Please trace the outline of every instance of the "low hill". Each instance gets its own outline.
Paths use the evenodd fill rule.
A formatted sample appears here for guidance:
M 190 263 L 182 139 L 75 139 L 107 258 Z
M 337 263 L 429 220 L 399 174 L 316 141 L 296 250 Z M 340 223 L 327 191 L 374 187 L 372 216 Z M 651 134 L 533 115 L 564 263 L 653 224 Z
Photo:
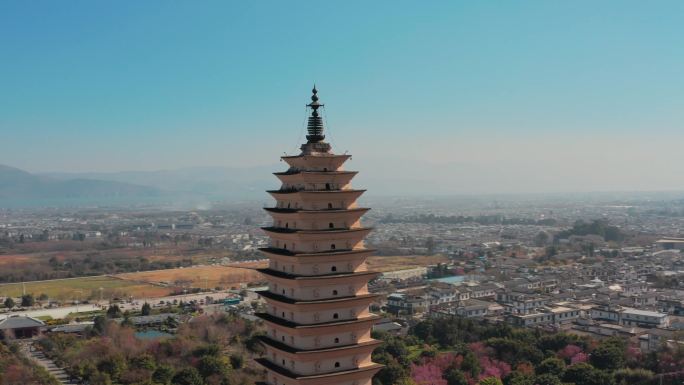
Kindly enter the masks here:
M 82 203 L 115 200 L 154 198 L 162 195 L 159 189 L 152 187 L 120 182 L 92 179 L 79 178 L 62 180 L 45 176 L 36 175 L 10 166 L 0 165 L 0 207 L 21 207 L 68 204 L 72 201 L 78 201 Z

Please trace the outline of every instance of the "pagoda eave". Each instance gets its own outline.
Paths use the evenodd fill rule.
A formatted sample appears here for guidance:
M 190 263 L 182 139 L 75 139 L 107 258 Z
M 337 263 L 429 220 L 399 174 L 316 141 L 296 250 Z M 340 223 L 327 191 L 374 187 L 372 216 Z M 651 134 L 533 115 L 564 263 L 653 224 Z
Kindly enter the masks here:
M 280 227 L 268 226 L 266 227 L 260 227 L 263 231 L 271 233 L 284 234 L 293 234 L 312 235 L 316 235 L 323 234 L 327 236 L 331 234 L 344 234 L 367 231 L 368 232 L 372 231 L 373 228 L 369 227 L 345 228 L 320 229 L 316 230 L 292 229 Z
M 323 200 L 331 198 L 344 198 L 345 196 L 349 199 L 355 199 L 361 196 L 366 190 L 351 189 L 337 190 L 307 190 L 294 189 L 290 190 L 272 190 L 266 191 L 276 199 L 280 199 L 296 197 L 302 199 Z
M 289 355 L 297 355 L 303 357 L 309 356 L 309 359 L 321 359 L 330 358 L 326 356 L 336 356 L 340 353 L 352 354 L 355 353 L 372 351 L 374 348 L 383 343 L 382 341 L 373 339 L 353 344 L 323 348 L 311 349 L 298 349 L 290 346 L 264 335 L 258 337 L 260 342 L 272 348 Z
M 291 380 L 291 384 L 310 385 L 325 385 L 330 384 L 332 380 L 336 383 L 342 383 L 346 381 L 351 381 L 364 378 L 375 375 L 384 365 L 373 363 L 355 369 L 312 375 L 299 375 L 277 365 L 265 358 L 258 358 L 254 360 L 266 369 Z M 260 384 L 268 385 L 268 383 L 264 382 Z
M 260 268 L 256 270 L 269 277 L 275 279 L 273 281 L 288 282 L 300 287 L 314 286 L 318 284 L 331 285 L 336 285 L 345 284 L 353 282 L 368 281 L 378 277 L 381 273 L 373 271 L 363 271 L 347 273 L 333 273 L 321 275 L 314 275 L 310 276 L 302 275 L 294 275 L 284 272 L 268 268 Z
M 336 321 L 332 321 L 320 323 L 308 324 L 301 324 L 278 317 L 272 315 L 268 313 L 255 313 L 255 315 L 267 323 L 275 325 L 292 330 L 299 330 L 302 335 L 308 335 L 307 330 L 311 330 L 311 334 L 319 334 L 318 331 L 323 329 L 332 328 L 343 328 L 349 326 L 359 326 L 367 325 L 371 326 L 381 319 L 383 317 L 373 314 L 371 314 L 362 318 L 358 318 L 350 320 Z
M 353 249 L 340 249 L 332 251 L 310 252 L 295 252 L 280 248 L 265 247 L 267 248 L 259 248 L 258 250 L 268 255 L 295 257 L 307 258 L 322 257 L 339 257 L 356 255 L 363 256 L 367 254 L 375 253 L 376 249 L 365 248 Z
M 363 294 L 352 296 L 348 296 L 333 298 L 328 298 L 316 300 L 299 300 L 290 298 L 265 290 L 256 292 L 267 302 L 292 311 L 298 311 L 302 312 L 318 310 L 326 310 L 338 308 L 340 305 L 347 306 L 367 306 L 381 296 L 378 294 Z
M 267 207 L 263 209 L 269 213 L 282 214 L 298 214 L 302 216 L 324 216 L 332 214 L 363 213 L 369 212 L 370 208 L 361 207 L 345 209 L 331 209 L 313 210 L 299 209 L 289 208 L 291 209 L 283 208 L 271 207 Z
M 319 175 L 323 176 L 348 175 L 354 175 L 358 174 L 358 171 L 309 171 L 297 170 L 289 171 L 282 172 L 275 172 L 272 174 L 277 176 L 300 175 Z

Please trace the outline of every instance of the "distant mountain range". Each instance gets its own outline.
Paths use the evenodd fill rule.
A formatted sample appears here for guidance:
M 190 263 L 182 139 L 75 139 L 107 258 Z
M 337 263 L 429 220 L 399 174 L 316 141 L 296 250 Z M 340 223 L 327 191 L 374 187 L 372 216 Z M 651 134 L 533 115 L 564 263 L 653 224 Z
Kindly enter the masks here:
M 116 181 L 85 178 L 78 177 L 65 179 L 60 179 L 42 175 L 33 174 L 10 166 L 0 165 L 0 207 L 28 207 L 33 206 L 92 203 L 121 201 L 131 199 L 148 199 L 161 197 L 163 192 L 155 187 Z
M 270 166 L 237 168 L 219 167 L 197 167 L 172 170 L 144 171 L 127 171 L 107 173 L 44 173 L 39 175 L 61 180 L 82 179 L 104 180 L 151 187 L 177 198 L 186 199 L 222 200 L 229 199 L 264 199 L 268 197 L 263 191 L 279 187 L 278 181 L 271 173 L 278 170 L 278 165 Z
M 253 201 L 273 203 L 265 190 L 279 188 L 279 181 L 270 173 L 284 170 L 287 166 L 281 163 L 267 166 L 238 168 L 220 167 L 197 167 L 172 170 L 75 173 L 54 172 L 33 174 L 16 168 L 0 165 L 0 208 L 24 207 L 107 206 L 160 205 L 182 209 L 206 207 L 214 202 L 237 201 Z M 393 159 L 390 163 L 370 162 L 353 182 L 356 187 L 370 190 L 363 199 L 381 196 L 428 197 L 470 195 L 462 191 L 473 185 L 494 192 L 490 194 L 475 194 L 485 199 L 520 199 L 524 196 L 538 200 L 540 192 L 533 194 L 497 193 L 507 179 L 500 172 L 484 169 L 474 172 L 474 165 L 458 164 L 433 165 L 415 161 L 399 162 Z M 682 192 L 654 193 L 639 192 L 632 193 L 597 192 L 589 193 L 541 193 L 547 195 L 586 199 L 593 198 L 604 200 L 608 197 L 626 199 L 630 197 L 657 197 L 661 199 L 681 199 Z M 348 169 L 356 169 L 352 163 Z
M 278 187 L 279 183 L 270 173 L 279 169 L 278 165 L 271 166 L 244 168 L 202 167 L 173 170 L 113 172 L 109 173 L 43 173 L 33 174 L 10 166 L 0 165 L 0 207 L 9 208 L 15 207 L 147 204 L 167 203 L 180 205 L 225 200 L 265 200 L 269 197 L 263 191 Z

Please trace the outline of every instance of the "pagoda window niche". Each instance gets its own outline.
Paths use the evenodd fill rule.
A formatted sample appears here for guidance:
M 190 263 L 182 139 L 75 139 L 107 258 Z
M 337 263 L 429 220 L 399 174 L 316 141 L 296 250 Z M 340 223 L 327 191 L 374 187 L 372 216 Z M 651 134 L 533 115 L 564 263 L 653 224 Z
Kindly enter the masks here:
M 331 269 L 332 272 L 336 272 L 337 271 L 337 267 L 336 266 L 332 266 Z
M 332 223 L 333 222 L 329 223 L 329 228 L 332 229 L 334 228 L 334 224 Z
M 331 250 L 335 250 L 336 248 L 335 244 L 331 244 L 330 248 Z

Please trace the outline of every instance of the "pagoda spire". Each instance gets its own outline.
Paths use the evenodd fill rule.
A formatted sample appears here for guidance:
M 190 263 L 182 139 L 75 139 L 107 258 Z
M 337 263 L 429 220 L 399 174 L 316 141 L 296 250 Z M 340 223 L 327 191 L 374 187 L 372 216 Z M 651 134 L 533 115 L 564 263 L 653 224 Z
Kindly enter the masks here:
M 312 112 L 308 119 L 307 129 L 308 135 L 306 136 L 308 143 L 317 143 L 322 141 L 326 138 L 323 132 L 324 129 L 322 117 L 319 115 L 318 110 L 319 108 L 324 106 L 324 104 L 319 103 L 319 99 L 317 95 L 318 91 L 314 83 L 314 86 L 312 90 L 311 103 L 307 104 L 307 107 L 311 108 Z

